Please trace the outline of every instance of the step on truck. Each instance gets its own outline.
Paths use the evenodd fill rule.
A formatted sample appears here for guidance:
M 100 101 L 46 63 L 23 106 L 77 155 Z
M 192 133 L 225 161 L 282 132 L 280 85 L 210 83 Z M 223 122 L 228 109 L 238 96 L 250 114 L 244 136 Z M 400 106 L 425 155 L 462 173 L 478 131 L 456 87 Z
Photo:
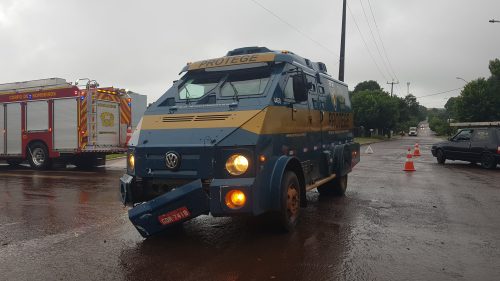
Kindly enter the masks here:
M 64 164 L 71 163 L 79 167 L 86 168 L 105 164 L 105 155 L 112 153 L 125 153 L 127 149 L 127 129 L 131 135 L 131 100 L 123 90 L 110 87 L 101 88 L 95 80 L 82 79 L 72 84 L 61 78 L 51 78 L 21 82 L 0 84 L 0 161 L 4 160 L 11 165 L 15 165 L 27 160 L 33 169 L 48 169 L 54 164 Z
M 321 195 L 342 195 L 346 192 L 348 174 L 360 160 L 359 145 L 352 140 L 353 116 L 347 85 L 332 78 L 328 73 L 324 63 L 317 63 L 287 51 L 272 51 L 263 47 L 247 47 L 230 51 L 226 56 L 187 64 L 182 71 L 184 75 L 160 98 L 147 109 L 140 126 L 132 136 L 128 153 L 127 172 L 120 178 L 120 190 L 123 203 L 130 205 L 129 219 L 143 237 L 148 237 L 172 226 L 177 225 L 203 214 L 218 216 L 259 215 L 271 212 L 284 228 L 289 230 L 295 226 L 302 207 L 306 206 L 306 192 L 316 188 Z

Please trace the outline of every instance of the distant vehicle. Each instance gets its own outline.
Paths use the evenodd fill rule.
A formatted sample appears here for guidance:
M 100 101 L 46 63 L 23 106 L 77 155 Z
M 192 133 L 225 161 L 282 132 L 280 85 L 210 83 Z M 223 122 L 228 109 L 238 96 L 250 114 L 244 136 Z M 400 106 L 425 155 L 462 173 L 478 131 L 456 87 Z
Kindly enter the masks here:
M 500 161 L 500 127 L 487 127 L 467 128 L 459 130 L 457 134 L 452 137 L 448 141 L 437 143 L 432 146 L 432 153 L 437 159 L 437 163 L 444 164 L 446 160 L 459 160 L 468 161 L 474 163 L 481 163 L 482 167 L 489 169 L 494 169 Z
M 185 75 L 179 80 L 157 101 L 147 108 L 141 124 L 132 136 L 128 153 L 127 171 L 119 181 L 123 203 L 133 206 L 129 211 L 129 218 L 141 235 L 147 237 L 174 225 L 182 223 L 203 214 L 222 216 L 260 215 L 266 213 L 277 214 L 278 222 L 286 229 L 293 228 L 306 201 L 306 192 L 316 188 L 321 195 L 343 195 L 347 187 L 348 174 L 360 160 L 360 146 L 353 139 L 353 114 L 346 84 L 331 77 L 327 72 L 325 64 L 311 61 L 288 51 L 273 51 L 263 47 L 248 47 L 229 51 L 225 57 L 191 63 L 184 67 Z
M 411 136 L 416 136 L 418 135 L 417 128 L 418 127 L 411 127 L 410 126 L 408 135 Z
M 60 78 L 50 78 L 29 81 L 0 84 L 0 160 L 4 160 L 11 165 L 19 164 L 27 159 L 33 169 L 47 169 L 56 161 L 61 164 L 70 163 L 80 167 L 89 167 L 103 165 L 105 161 L 105 155 L 111 153 L 127 152 L 127 131 L 131 132 L 131 100 L 124 90 L 111 87 L 101 88 L 95 80 L 83 79 L 74 84 Z

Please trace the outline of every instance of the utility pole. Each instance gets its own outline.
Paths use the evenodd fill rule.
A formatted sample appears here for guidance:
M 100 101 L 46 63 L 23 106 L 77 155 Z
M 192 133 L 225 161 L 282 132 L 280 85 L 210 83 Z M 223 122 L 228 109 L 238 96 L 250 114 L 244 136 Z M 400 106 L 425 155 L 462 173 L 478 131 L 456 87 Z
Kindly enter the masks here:
M 343 0 L 343 7 L 342 22 L 341 43 L 340 55 L 339 68 L 339 81 L 345 82 L 344 81 L 345 60 L 345 48 L 346 18 L 346 0 Z
M 399 80 L 398 82 L 394 82 L 394 79 L 392 82 L 388 82 L 386 83 L 391 85 L 391 98 L 393 95 L 393 88 L 396 83 L 396 85 L 399 84 Z
M 407 90 L 408 88 L 407 92 L 409 96 L 410 93 L 410 82 L 407 82 Z

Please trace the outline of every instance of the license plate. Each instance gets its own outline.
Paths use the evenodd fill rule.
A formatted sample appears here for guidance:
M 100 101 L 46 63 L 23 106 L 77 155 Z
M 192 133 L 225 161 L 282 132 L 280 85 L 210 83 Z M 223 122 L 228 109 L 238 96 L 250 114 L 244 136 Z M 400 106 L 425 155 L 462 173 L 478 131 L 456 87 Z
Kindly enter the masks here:
M 187 218 L 191 215 L 189 211 L 186 207 L 182 207 L 175 210 L 169 212 L 158 217 L 159 222 L 163 225 L 168 225 L 182 220 Z

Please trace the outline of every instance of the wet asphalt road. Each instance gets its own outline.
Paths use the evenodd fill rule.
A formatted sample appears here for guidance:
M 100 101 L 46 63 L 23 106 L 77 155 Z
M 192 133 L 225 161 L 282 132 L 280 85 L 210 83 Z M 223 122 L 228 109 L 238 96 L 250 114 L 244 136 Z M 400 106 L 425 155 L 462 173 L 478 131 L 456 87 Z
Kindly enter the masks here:
M 316 191 L 308 193 L 309 206 L 303 210 L 300 224 L 292 234 L 282 234 L 262 219 L 200 217 L 187 223 L 183 227 L 144 241 L 128 221 L 127 210 L 119 202 L 117 182 L 123 171 L 123 161 L 115 161 L 109 167 L 87 172 L 70 169 L 62 171 L 35 172 L 24 168 L 13 169 L 0 165 L 0 280 L 500 280 L 500 169 L 491 171 L 459 161 L 440 166 L 430 154 L 430 145 L 439 139 L 427 136 L 428 129 L 421 132 L 419 137 L 406 138 L 372 145 L 375 154 L 362 154 L 362 161 L 349 176 L 348 192 L 344 198 L 321 198 Z M 420 142 L 423 155 L 415 161 L 417 171 L 413 173 L 402 172 L 406 149 L 416 141 Z

